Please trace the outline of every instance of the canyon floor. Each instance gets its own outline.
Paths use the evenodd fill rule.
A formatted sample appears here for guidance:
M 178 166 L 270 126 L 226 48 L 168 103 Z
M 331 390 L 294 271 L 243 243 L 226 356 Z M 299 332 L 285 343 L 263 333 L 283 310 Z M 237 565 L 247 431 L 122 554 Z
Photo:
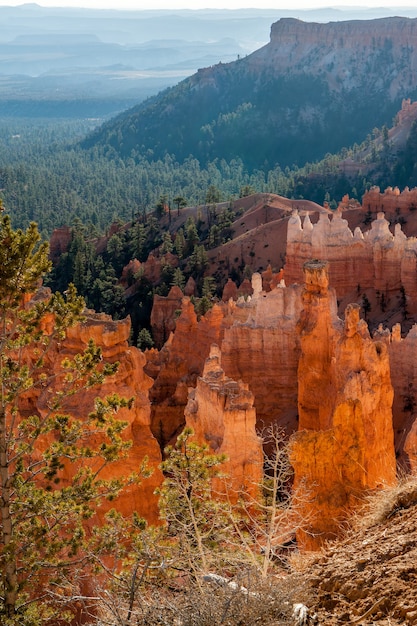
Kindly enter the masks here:
M 309 609 L 317 614 L 319 624 L 323 626 L 337 626 L 345 624 L 353 624 L 386 626 L 411 625 L 417 624 L 417 480 L 413 477 L 398 487 L 380 493 L 373 497 L 364 513 L 358 515 L 354 524 L 342 541 L 327 546 L 319 556 L 304 557 L 305 573 L 311 585 L 314 599 Z

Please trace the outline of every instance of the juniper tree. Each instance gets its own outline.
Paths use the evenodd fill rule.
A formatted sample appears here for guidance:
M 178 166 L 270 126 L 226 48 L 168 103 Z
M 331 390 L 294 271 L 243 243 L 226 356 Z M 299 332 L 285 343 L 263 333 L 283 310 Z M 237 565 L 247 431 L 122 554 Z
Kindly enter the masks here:
M 85 521 L 93 516 L 100 498 L 115 496 L 121 487 L 120 481 L 103 481 L 100 476 L 102 468 L 121 456 L 129 446 L 120 436 L 125 424 L 114 416 L 119 407 L 130 403 L 115 396 L 96 400 L 95 409 L 81 420 L 66 414 L 64 410 L 65 401 L 69 396 L 101 383 L 105 376 L 115 371 L 116 366 L 103 364 L 101 352 L 91 341 L 85 352 L 63 360 L 52 370 L 47 366 L 50 354 L 64 339 L 66 329 L 82 320 L 84 301 L 70 285 L 65 295 L 45 293 L 42 298 L 32 298 L 49 266 L 47 244 L 41 243 L 36 224 L 31 224 L 26 231 L 13 230 L 9 216 L 3 213 L 0 217 L 0 623 L 6 626 L 37 626 L 44 620 L 65 616 L 61 607 L 58 614 L 54 608 L 55 599 L 61 595 L 64 578 L 81 563 Z M 41 397 L 43 402 L 41 411 L 31 399 Z

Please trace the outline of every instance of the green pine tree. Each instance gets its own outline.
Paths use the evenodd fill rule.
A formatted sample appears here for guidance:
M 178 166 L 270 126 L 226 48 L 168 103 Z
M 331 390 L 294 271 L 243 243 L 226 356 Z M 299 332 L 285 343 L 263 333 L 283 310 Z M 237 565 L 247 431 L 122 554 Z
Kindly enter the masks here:
M 84 302 L 71 285 L 65 295 L 44 293 L 42 297 L 32 298 L 49 266 L 47 245 L 42 243 L 35 223 L 25 231 L 13 230 L 8 215 L 0 216 L 0 559 L 0 623 L 5 626 L 37 626 L 45 620 L 68 619 L 63 606 L 57 599 L 71 572 L 80 566 L 85 541 L 84 522 L 94 515 L 99 499 L 116 496 L 122 485 L 119 481 L 101 481 L 101 471 L 107 464 L 121 457 L 131 444 L 122 440 L 121 433 L 126 425 L 116 419 L 115 414 L 120 406 L 127 406 L 131 402 L 115 397 L 96 400 L 95 410 L 82 420 L 66 415 L 64 407 L 67 398 L 101 383 L 108 374 L 113 374 L 118 366 L 103 365 L 101 351 L 91 342 L 84 353 L 65 359 L 51 372 L 48 368 L 49 353 L 64 339 L 66 329 L 82 320 Z M 28 400 L 41 394 L 43 398 L 42 411 Z M 68 482 L 68 466 L 73 468 L 73 479 Z

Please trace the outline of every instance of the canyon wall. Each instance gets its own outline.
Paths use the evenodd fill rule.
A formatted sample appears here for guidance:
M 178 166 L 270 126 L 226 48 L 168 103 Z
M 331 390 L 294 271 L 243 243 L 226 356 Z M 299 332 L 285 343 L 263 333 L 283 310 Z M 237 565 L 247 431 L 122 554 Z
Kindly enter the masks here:
M 388 215 L 403 215 L 411 211 L 417 210 L 417 187 L 410 190 L 407 186 L 401 193 L 398 187 L 388 187 L 381 193 L 379 186 L 374 186 L 364 193 L 362 201 L 362 207 L 373 214 L 383 212 Z M 400 111 L 399 116 L 403 117 L 407 115 L 407 108 Z M 413 108 L 413 112 L 417 107 L 417 102 L 408 105 Z
M 306 487 L 314 504 L 306 504 L 305 515 L 311 526 L 297 538 L 305 548 L 314 548 L 338 532 L 339 524 L 367 491 L 395 481 L 395 459 L 408 472 L 417 466 L 417 398 L 414 392 L 415 373 L 417 369 L 417 331 L 415 326 L 403 339 L 400 330 L 379 328 L 372 339 L 356 304 L 347 306 L 343 322 L 337 315 L 337 297 L 358 291 L 354 281 L 360 280 L 363 288 L 378 289 L 385 294 L 404 286 L 409 308 L 416 296 L 414 262 L 417 255 L 416 239 L 405 236 L 397 223 L 393 234 L 382 212 L 364 234 L 358 228 L 352 233 L 340 211 L 331 216 L 324 210 L 315 225 L 306 215 L 303 224 L 298 214 L 292 215 L 288 228 L 288 251 L 285 278 L 294 276 L 299 284 L 270 283 L 258 274 L 252 276 L 251 295 L 218 303 L 199 321 L 189 297 L 182 299 L 180 316 L 175 329 L 161 351 L 148 351 L 147 370 L 155 379 L 152 397 L 152 430 L 164 446 L 187 423 L 193 427 L 199 439 L 209 442 L 213 450 L 228 450 L 230 471 L 237 483 L 243 480 L 242 468 L 246 463 L 236 442 L 256 414 L 256 432 L 272 424 L 282 426 L 289 437 L 293 434 L 292 459 L 295 471 L 295 487 Z M 245 406 L 236 412 L 230 411 L 228 389 L 245 397 Z M 209 354 L 213 342 L 221 348 Z M 229 284 L 227 291 L 236 296 L 236 290 Z M 304 266 L 301 278 L 299 266 L 303 260 Z M 329 261 L 311 260 L 322 256 Z
M 209 356 L 210 347 L 213 343 L 220 344 L 223 335 L 224 327 L 227 322 L 228 305 L 215 304 L 199 321 L 190 297 L 183 297 L 181 304 L 181 312 L 176 322 L 175 330 L 160 351 L 152 350 L 147 352 L 147 365 L 145 369 L 154 379 L 154 384 L 150 392 L 150 397 L 152 405 L 151 418 L 151 425 L 152 431 L 163 449 L 182 429 L 185 423 L 184 410 L 188 400 L 188 388 L 196 385 L 197 377 L 202 374 L 205 360 Z
M 252 66 L 260 64 L 269 66 L 272 73 L 288 72 L 289 66 L 292 73 L 309 72 L 326 79 L 335 92 L 339 92 L 342 88 L 346 91 L 364 87 L 364 64 L 363 59 L 367 58 L 368 89 L 382 88 L 381 75 L 378 80 L 378 69 L 396 67 L 397 72 L 390 82 L 389 95 L 390 99 L 406 97 L 417 84 L 417 77 L 409 72 L 409 67 L 415 67 L 417 63 L 415 40 L 417 32 L 417 20 L 399 17 L 370 20 L 357 20 L 323 23 L 304 22 L 294 18 L 282 18 L 272 25 L 270 43 L 251 55 L 249 61 Z M 407 58 L 404 62 L 404 50 L 407 50 Z
M 318 223 L 312 224 L 307 213 L 303 222 L 297 212 L 292 215 L 288 224 L 287 249 L 287 258 L 285 268 L 285 279 L 287 283 L 302 282 L 302 264 L 312 258 L 322 259 L 330 262 L 330 283 L 340 298 L 372 288 L 387 297 L 403 288 L 409 312 L 417 312 L 417 238 L 405 236 L 398 222 L 394 228 L 394 233 L 390 232 L 389 223 L 382 212 L 377 213 L 377 219 L 372 222 L 370 230 L 363 233 L 358 226 L 353 234 L 339 209 L 331 216 L 325 211 L 320 213 Z
M 236 380 L 240 379 L 248 384 L 255 397 L 254 405 L 256 409 L 258 430 L 262 431 L 272 424 L 277 424 L 289 434 L 297 428 L 297 372 L 299 353 L 299 342 L 295 331 L 297 320 L 301 310 L 300 287 L 296 285 L 288 287 L 281 285 L 267 293 L 262 291 L 257 274 L 252 278 L 258 285 L 252 298 L 246 301 L 238 301 L 234 316 L 224 332 L 224 336 L 221 346 L 223 367 L 227 375 Z
M 280 425 L 289 435 L 297 428 L 297 371 L 299 351 L 297 335 L 295 329 L 301 306 L 301 287 L 296 285 L 286 288 L 283 283 L 267 292 L 263 291 L 261 275 L 254 273 L 250 287 L 251 296 L 240 296 L 238 300 L 218 303 L 199 320 L 190 299 L 185 297 L 182 302 L 181 313 L 177 320 L 175 331 L 159 352 L 153 350 L 147 352 L 148 365 L 145 370 L 156 380 L 150 392 L 152 404 L 152 431 L 163 447 L 184 427 L 184 410 L 188 397 L 188 388 L 196 385 L 197 377 L 202 375 L 204 364 L 213 343 L 221 346 L 222 366 L 227 376 L 235 380 L 241 380 L 248 384 L 254 396 L 258 430 L 266 429 L 272 423 Z

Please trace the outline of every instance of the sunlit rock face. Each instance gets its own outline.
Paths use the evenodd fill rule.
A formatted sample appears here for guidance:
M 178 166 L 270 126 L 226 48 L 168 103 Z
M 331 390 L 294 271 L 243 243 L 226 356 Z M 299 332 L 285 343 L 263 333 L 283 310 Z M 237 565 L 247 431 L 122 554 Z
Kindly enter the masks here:
M 241 498 L 255 498 L 259 491 L 262 479 L 263 465 L 262 442 L 256 433 L 256 413 L 253 405 L 254 397 L 246 384 L 241 381 L 235 381 L 226 376 L 221 366 L 221 352 L 217 345 L 212 345 L 209 356 L 206 360 L 202 376 L 198 378 L 196 388 L 189 391 L 189 398 L 185 410 L 186 425 L 192 428 L 198 441 L 202 443 L 207 443 L 212 451 L 227 456 L 222 468 L 227 480 L 219 479 L 214 487 L 234 502 Z
M 299 534 L 300 545 L 308 549 L 315 549 L 328 539 L 340 532 L 340 524 L 357 505 L 367 490 L 395 481 L 395 458 L 392 419 L 393 388 L 391 382 L 388 350 L 385 341 L 374 341 L 370 338 L 367 326 L 359 317 L 359 306 L 351 305 L 346 309 L 344 324 L 336 318 L 334 295 L 328 288 L 328 268 L 326 262 L 314 261 L 304 265 L 305 285 L 303 296 L 304 307 L 299 322 L 301 353 L 298 371 L 299 395 L 299 432 L 293 437 L 291 454 L 295 475 L 295 489 L 303 483 L 309 495 L 304 502 L 305 519 L 311 520 L 307 529 Z
M 119 498 L 113 502 L 103 501 L 96 514 L 101 518 L 107 510 L 114 507 L 128 516 L 135 510 L 152 524 L 158 521 L 158 502 L 154 491 L 163 479 L 159 468 L 161 453 L 158 444 L 151 432 L 149 390 L 153 381 L 143 372 L 146 361 L 144 354 L 137 349 L 128 345 L 128 340 L 130 333 L 130 320 L 113 321 L 110 316 L 86 311 L 84 322 L 68 329 L 65 339 L 55 343 L 46 355 L 45 367 L 58 375 L 42 392 L 25 396 L 22 408 L 23 412 L 35 411 L 42 415 L 48 413 L 48 401 L 51 390 L 60 385 L 60 365 L 64 358 L 71 358 L 84 351 L 91 339 L 101 348 L 103 361 L 110 363 L 118 362 L 118 368 L 115 374 L 106 378 L 100 386 L 82 390 L 64 399 L 63 411 L 84 421 L 94 409 L 94 398 L 115 394 L 127 399 L 133 398 L 132 408 L 124 407 L 118 412 L 117 418 L 127 423 L 122 437 L 132 443 L 125 457 L 100 470 L 100 477 L 105 479 L 129 476 L 134 473 L 138 473 L 145 460 L 152 473 L 150 477 L 124 490 Z M 79 468 L 69 464 L 65 467 L 65 480 L 71 480 Z M 93 461 L 86 461 L 97 471 L 98 465 Z M 100 445 L 99 436 L 94 435 L 95 444 Z
M 151 426 L 154 434 L 163 449 L 179 433 L 185 424 L 184 409 L 188 399 L 188 387 L 195 386 L 197 377 L 202 374 L 205 360 L 209 355 L 211 343 L 220 344 L 223 335 L 225 320 L 228 310 L 228 305 L 216 304 L 199 321 L 191 299 L 185 296 L 181 302 L 181 309 L 175 325 L 175 329 L 159 352 L 151 351 L 147 353 L 148 363 L 147 371 L 151 372 L 155 380 L 150 395 L 152 404 L 151 419 Z
M 399 222 L 392 228 L 383 211 L 378 212 L 375 219 L 371 222 L 371 228 L 363 233 L 358 226 L 352 233 L 347 220 L 342 218 L 342 207 L 330 215 L 327 210 L 320 213 L 318 223 L 312 224 L 308 214 L 302 219 L 296 211 L 291 217 L 288 224 L 285 278 L 287 284 L 303 281 L 302 271 L 303 263 L 315 258 L 329 261 L 329 282 L 335 290 L 339 299 L 343 299 L 346 295 L 372 289 L 388 298 L 403 288 L 409 312 L 417 312 L 417 284 L 415 279 L 417 267 L 417 239 L 413 237 L 406 237 Z
M 221 346 L 222 354 L 222 365 L 227 375 L 236 380 L 242 379 L 247 384 L 254 395 L 258 430 L 260 432 L 272 424 L 281 426 L 289 435 L 297 429 L 297 373 L 299 354 L 299 342 L 296 330 L 296 324 L 302 308 L 301 297 L 301 287 L 294 285 L 287 287 L 282 283 L 267 292 L 263 291 L 261 277 L 254 275 L 252 280 L 254 288 L 254 292 L 250 300 L 237 302 L 236 308 L 225 331 Z

